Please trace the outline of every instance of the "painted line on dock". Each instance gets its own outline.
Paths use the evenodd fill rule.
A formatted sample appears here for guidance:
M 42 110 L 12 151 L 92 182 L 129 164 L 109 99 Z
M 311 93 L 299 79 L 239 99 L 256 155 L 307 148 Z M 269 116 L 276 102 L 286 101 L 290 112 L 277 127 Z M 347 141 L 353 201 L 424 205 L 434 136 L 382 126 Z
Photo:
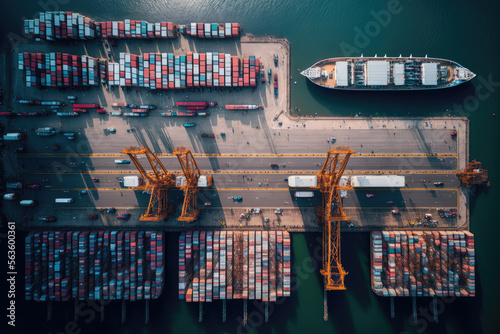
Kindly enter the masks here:
M 229 175 L 233 174 L 237 175 L 248 174 L 266 174 L 270 175 L 274 174 L 279 175 L 293 175 L 302 174 L 313 175 L 317 174 L 320 170 L 294 170 L 282 171 L 278 170 L 270 171 L 248 170 L 242 171 L 219 171 L 201 170 L 202 174 L 210 175 L 225 174 Z M 395 171 L 394 170 L 380 171 L 375 170 L 371 171 L 352 170 L 350 171 L 344 171 L 343 175 L 356 175 L 360 174 L 373 175 L 383 175 L 406 174 L 454 174 L 458 172 L 458 170 L 415 170 L 411 171 L 407 170 Z M 70 175 L 75 174 L 102 174 L 138 174 L 138 170 L 127 170 L 123 171 L 121 170 L 113 171 L 107 170 L 109 171 L 87 171 L 47 172 L 27 172 L 24 174 L 39 175 L 62 175 L 66 174 Z M 170 170 L 171 173 L 176 174 L 183 174 L 183 170 Z
M 416 210 L 436 210 L 441 208 L 452 209 L 457 209 L 457 207 L 439 206 L 434 207 L 423 207 L 399 208 L 395 208 L 401 211 L 405 210 L 409 212 Z M 230 206 L 222 207 L 208 206 L 210 207 L 200 207 L 197 209 L 204 210 L 208 210 L 215 209 L 222 210 L 239 209 L 237 210 L 251 209 L 252 207 L 235 206 L 229 207 Z M 55 207 L 54 210 L 82 210 L 86 209 L 97 210 L 106 210 L 110 207 L 95 208 L 97 207 Z M 343 206 L 344 209 L 352 209 L 361 210 L 370 209 L 391 210 L 394 208 L 385 206 L 381 207 L 363 207 Z M 281 208 L 284 210 L 298 210 L 307 209 L 316 210 L 316 206 L 306 207 L 298 207 L 294 206 L 292 207 L 282 206 Z M 148 208 L 146 207 L 114 207 L 115 209 L 120 210 L 143 210 Z M 275 210 L 277 207 L 257 207 L 263 210 Z M 257 208 L 255 205 L 253 208 Z
M 291 157 L 326 157 L 328 154 L 320 153 L 309 153 L 269 154 L 264 153 L 262 154 L 240 154 L 198 153 L 192 153 L 194 157 L 210 157 L 233 158 L 244 158 L 249 157 L 253 158 L 257 157 L 268 158 Z M 455 153 L 372 153 L 356 153 L 351 155 L 351 157 L 453 157 L 457 158 L 459 154 Z M 91 153 L 87 154 L 69 153 L 27 153 L 23 154 L 18 154 L 18 156 L 27 158 L 38 157 L 117 157 L 126 156 L 126 154 L 116 153 Z M 177 157 L 170 153 L 158 153 L 157 157 Z
M 298 189 L 284 188 L 270 188 L 266 187 L 246 188 L 203 188 L 199 191 L 288 191 L 292 192 L 299 191 L 320 191 L 316 189 L 302 188 Z M 349 189 L 349 191 L 399 191 L 457 191 L 459 188 L 400 188 L 396 189 L 388 188 L 361 188 L 359 189 Z M 132 191 L 135 189 L 129 188 L 58 188 L 52 189 L 51 187 L 51 191 Z M 179 187 L 172 187 L 172 189 L 179 189 Z M 143 191 L 142 189 L 135 191 Z

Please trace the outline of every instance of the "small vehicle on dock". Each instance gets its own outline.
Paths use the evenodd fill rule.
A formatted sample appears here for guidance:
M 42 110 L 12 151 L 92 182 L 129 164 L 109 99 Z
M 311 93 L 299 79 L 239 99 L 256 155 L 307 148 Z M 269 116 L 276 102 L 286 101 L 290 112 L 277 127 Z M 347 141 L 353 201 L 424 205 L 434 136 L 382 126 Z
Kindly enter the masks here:
M 243 198 L 239 196 L 234 196 L 233 199 L 233 201 L 240 202 L 242 202 Z
M 205 202 L 204 205 L 206 206 L 210 206 L 213 204 L 210 202 Z
M 215 138 L 215 134 L 211 133 L 211 134 L 206 133 L 202 133 L 201 136 L 201 137 L 208 138 Z
M 374 194 L 366 194 L 366 197 L 369 198 L 373 198 L 374 196 Z
M 93 182 L 98 183 L 100 182 L 99 178 L 93 177 L 92 180 Z
M 115 163 L 118 164 L 129 164 L 132 162 L 129 160 L 121 159 L 119 160 L 115 160 Z
M 434 182 L 434 185 L 437 187 L 442 186 L 445 184 L 443 182 L 439 181 L 438 182 Z
M 97 113 L 102 114 L 106 114 L 106 110 L 102 108 L 98 108 L 100 109 L 97 109 Z
M 131 216 L 132 215 L 128 212 L 124 212 L 120 213 L 117 217 L 119 219 L 128 220 Z
M 58 218 L 53 216 L 49 216 L 47 217 L 42 217 L 38 218 L 39 221 L 50 222 L 55 222 L 57 219 Z
M 27 187 L 25 188 L 30 189 L 39 189 L 40 187 L 40 185 L 36 184 L 30 184 L 25 186 Z
M 92 215 L 88 215 L 88 218 L 94 220 L 98 219 L 98 215 L 94 214 L 90 214 Z
M 196 123 L 186 123 L 182 126 L 187 127 L 192 127 L 196 126 Z
M 210 101 L 212 102 L 208 102 L 209 106 L 216 106 L 217 104 L 217 102 Z

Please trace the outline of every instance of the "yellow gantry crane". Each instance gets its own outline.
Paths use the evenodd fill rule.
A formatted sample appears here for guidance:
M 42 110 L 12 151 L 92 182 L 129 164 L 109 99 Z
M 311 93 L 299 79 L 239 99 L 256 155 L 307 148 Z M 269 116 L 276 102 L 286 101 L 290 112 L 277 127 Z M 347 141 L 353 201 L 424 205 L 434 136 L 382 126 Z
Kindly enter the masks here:
M 317 208 L 318 219 L 322 225 L 323 253 L 323 260 L 321 272 L 325 279 L 325 290 L 345 290 L 344 277 L 348 274 L 344 269 L 341 263 L 340 241 L 341 221 L 350 221 L 343 210 L 340 190 L 352 189 L 349 184 L 341 185 L 341 179 L 349 158 L 355 152 L 348 147 L 343 147 L 339 146 L 329 150 L 326 160 L 321 170 L 318 174 L 318 187 L 322 194 L 322 206 Z
M 179 221 L 192 222 L 197 219 L 199 212 L 196 205 L 197 199 L 197 193 L 199 189 L 198 183 L 201 173 L 192 154 L 189 149 L 183 146 L 177 146 L 173 152 L 173 154 L 177 156 L 185 177 L 186 178 L 185 182 L 181 184 L 180 189 L 185 191 L 185 196 L 182 209 L 182 212 L 178 219 Z
M 135 188 L 137 190 L 145 190 L 151 193 L 149 204 L 146 212 L 138 219 L 141 221 L 157 221 L 165 219 L 171 211 L 168 205 L 168 189 L 169 189 L 175 186 L 175 176 L 166 169 L 155 154 L 147 147 L 143 147 L 139 148 L 135 147 L 128 147 L 120 152 L 124 154 L 127 154 L 136 166 L 140 173 L 145 183 Z M 144 154 L 153 170 L 150 172 L 146 171 L 137 158 L 137 154 Z
M 472 185 L 485 183 L 488 178 L 488 171 L 482 168 L 481 163 L 475 160 L 474 160 L 468 164 L 465 170 L 457 173 L 456 175 L 459 179 L 461 183 L 466 185 L 469 189 Z

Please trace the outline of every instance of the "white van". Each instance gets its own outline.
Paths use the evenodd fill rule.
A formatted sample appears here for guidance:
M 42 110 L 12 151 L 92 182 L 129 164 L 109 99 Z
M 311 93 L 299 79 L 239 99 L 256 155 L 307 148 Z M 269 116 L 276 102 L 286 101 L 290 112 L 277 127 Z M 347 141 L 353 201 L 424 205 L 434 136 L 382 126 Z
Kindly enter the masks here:
M 20 203 L 21 206 L 35 206 L 39 203 L 37 201 L 31 200 L 21 200 Z
M 65 203 L 65 204 L 69 203 L 73 203 L 74 201 L 74 199 L 72 198 L 56 198 L 55 201 L 55 203 Z

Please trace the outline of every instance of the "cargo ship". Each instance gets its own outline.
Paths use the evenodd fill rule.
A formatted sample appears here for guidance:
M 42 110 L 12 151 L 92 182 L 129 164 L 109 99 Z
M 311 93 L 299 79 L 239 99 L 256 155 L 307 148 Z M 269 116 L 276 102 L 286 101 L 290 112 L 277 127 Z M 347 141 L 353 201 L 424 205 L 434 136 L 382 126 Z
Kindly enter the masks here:
M 136 231 L 87 231 L 83 232 L 75 231 L 52 231 L 48 232 L 31 232 L 25 239 L 25 300 L 44 301 L 50 300 L 61 301 L 67 301 L 71 299 L 84 300 L 110 300 L 123 299 L 132 301 L 158 298 L 162 292 L 164 275 L 163 238 L 162 232 Z
M 423 296 L 470 297 L 475 296 L 475 262 L 474 235 L 467 231 L 454 231 L 373 231 L 371 235 L 371 256 L 372 276 L 371 283 L 372 289 L 377 295 L 387 297 Z
M 300 73 L 318 86 L 331 89 L 368 91 L 415 90 L 426 90 L 452 87 L 467 82 L 475 77 L 474 73 L 457 63 L 446 59 L 423 57 L 401 57 L 376 57 L 365 57 L 361 54 L 361 57 L 344 57 L 324 59 L 316 63 Z
M 187 302 L 203 301 L 208 302 L 227 299 L 257 299 L 274 302 L 278 297 L 290 296 L 290 245 L 288 232 L 273 231 L 189 231 L 182 234 L 179 239 L 179 299 L 183 299 Z M 191 243 L 193 239 L 193 247 L 191 250 Z M 193 289 L 189 287 L 192 281 Z

